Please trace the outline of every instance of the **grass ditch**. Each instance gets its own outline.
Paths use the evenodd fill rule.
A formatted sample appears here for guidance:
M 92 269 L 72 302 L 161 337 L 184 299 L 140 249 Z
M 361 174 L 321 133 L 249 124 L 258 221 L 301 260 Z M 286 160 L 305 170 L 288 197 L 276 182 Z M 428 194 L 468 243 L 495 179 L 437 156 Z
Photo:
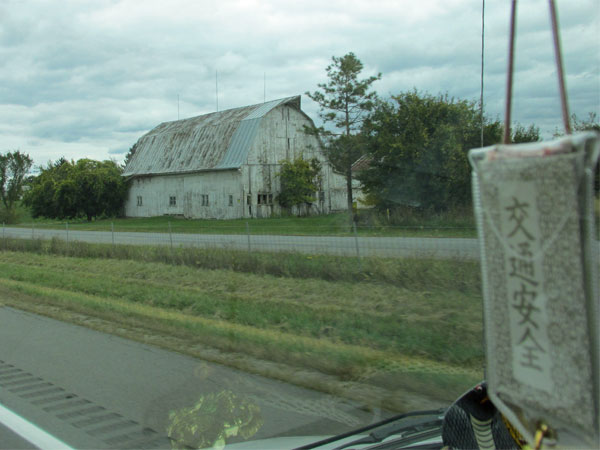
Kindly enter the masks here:
M 0 252 L 0 299 L 13 306 L 20 307 L 40 303 L 126 325 L 133 324 L 162 335 L 177 337 L 191 343 L 209 346 L 218 350 L 322 372 L 345 382 L 356 382 L 385 388 L 387 392 L 406 388 L 452 399 L 479 377 L 483 361 L 481 311 L 477 265 L 468 262 L 378 261 L 384 266 L 398 264 L 388 272 L 402 275 L 393 282 L 341 275 L 334 279 L 306 275 L 306 271 L 286 271 L 258 273 L 242 270 L 202 267 L 196 258 L 185 259 L 182 255 L 168 254 L 168 260 L 132 259 L 140 256 L 109 245 L 69 245 L 69 252 L 80 256 L 62 256 L 61 241 L 6 240 L 6 246 L 21 250 Z M 337 258 L 331 258 L 329 264 L 337 264 Z M 152 254 L 149 248 L 141 254 Z M 287 255 L 303 259 L 307 256 Z M 236 366 L 236 357 L 229 364 Z

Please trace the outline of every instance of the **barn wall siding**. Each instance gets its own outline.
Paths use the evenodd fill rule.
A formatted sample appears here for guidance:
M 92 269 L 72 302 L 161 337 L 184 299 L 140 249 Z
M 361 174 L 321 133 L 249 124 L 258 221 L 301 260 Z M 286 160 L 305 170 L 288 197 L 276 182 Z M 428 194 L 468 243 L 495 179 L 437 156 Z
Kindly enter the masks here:
M 297 157 L 302 156 L 307 159 L 316 157 L 325 163 L 325 158 L 320 150 L 320 146 L 316 137 L 304 133 L 304 126 L 313 126 L 312 121 L 302 112 L 288 105 L 281 105 L 270 112 L 262 119 L 260 127 L 250 149 L 247 164 L 277 164 L 286 159 L 292 160 Z
M 198 218 L 227 219 L 243 217 L 243 193 L 241 189 L 240 173 L 236 170 L 190 174 L 175 176 L 163 176 L 141 177 L 132 180 L 125 208 L 125 214 L 129 217 L 147 217 L 165 215 L 181 215 L 188 218 Z M 169 200 L 174 195 L 176 199 L 176 206 L 171 206 Z M 142 197 L 142 205 L 138 206 L 138 196 Z

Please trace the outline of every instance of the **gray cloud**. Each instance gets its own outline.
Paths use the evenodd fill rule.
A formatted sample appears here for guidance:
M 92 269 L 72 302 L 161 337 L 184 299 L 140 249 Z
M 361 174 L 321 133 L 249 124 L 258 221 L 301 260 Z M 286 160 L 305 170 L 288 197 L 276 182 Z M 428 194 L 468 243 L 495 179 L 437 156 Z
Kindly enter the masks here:
M 481 10 L 479 2 L 427 0 L 417 2 L 375 1 L 232 2 L 223 0 L 205 1 L 118 0 L 49 2 L 30 0 L 0 2 L 0 105 L 0 140 L 4 146 L 30 151 L 37 163 L 65 155 L 70 158 L 122 156 L 141 135 L 161 122 L 177 119 L 179 95 L 179 115 L 183 118 L 215 110 L 215 73 L 218 69 L 220 110 L 263 101 L 265 77 L 267 100 L 316 90 L 318 83 L 326 81 L 325 70 L 333 55 L 340 56 L 352 50 L 365 63 L 365 76 L 383 72 L 383 79 L 375 86 L 382 97 L 410 89 L 474 100 L 479 98 Z M 514 119 L 524 124 L 535 123 L 549 136 L 561 124 L 546 2 L 539 0 L 519 3 L 515 89 Z M 600 7 L 595 0 L 558 1 L 571 110 L 584 118 L 590 110 L 600 113 Z M 503 112 L 509 8 L 508 2 L 486 2 L 485 103 L 488 115 L 499 118 Z M 318 122 L 318 106 L 303 96 L 304 110 Z
M 130 149 L 126 148 L 113 148 L 108 150 L 108 154 L 113 155 L 125 155 L 128 151 Z

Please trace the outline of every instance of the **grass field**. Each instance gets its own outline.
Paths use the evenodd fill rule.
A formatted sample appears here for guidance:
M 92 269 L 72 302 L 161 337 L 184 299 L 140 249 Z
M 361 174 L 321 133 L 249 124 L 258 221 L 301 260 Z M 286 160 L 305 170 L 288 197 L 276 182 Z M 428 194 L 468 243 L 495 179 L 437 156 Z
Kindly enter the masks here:
M 259 219 L 240 219 L 226 220 L 186 219 L 179 217 L 167 216 L 148 218 L 118 218 L 100 219 L 89 222 L 85 220 L 69 221 L 69 228 L 74 230 L 91 231 L 110 231 L 112 226 L 117 231 L 158 232 L 189 233 L 216 234 L 245 234 L 249 232 L 254 234 L 295 235 L 349 235 L 354 233 L 346 212 L 328 215 L 304 217 L 278 217 Z M 468 214 L 462 215 L 421 217 L 408 214 L 389 221 L 368 211 L 361 213 L 357 228 L 357 234 L 372 236 L 443 237 L 475 237 L 476 232 L 472 217 Z M 17 226 L 28 227 L 64 229 L 67 222 L 41 218 L 32 219 L 28 211 L 23 209 L 20 216 L 20 222 Z
M 232 270 L 218 270 L 163 263 L 109 258 L 69 257 L 47 254 L 51 249 L 38 248 L 38 253 L 5 251 L 0 253 L 0 301 L 13 306 L 26 308 L 41 304 L 105 319 L 124 326 L 128 324 L 229 352 L 317 371 L 334 376 L 341 380 L 373 384 L 389 390 L 402 389 L 427 390 L 451 399 L 479 378 L 483 360 L 481 310 L 477 264 L 430 262 L 437 269 L 428 276 L 423 261 L 404 264 L 405 279 L 403 283 L 362 280 L 324 280 L 317 277 L 299 277 L 291 273 L 278 275 L 245 273 Z
M 337 213 L 328 215 L 305 217 L 278 217 L 259 219 L 213 220 L 193 219 L 185 219 L 181 217 L 169 216 L 146 218 L 109 218 L 99 219 L 89 222 L 83 219 L 67 221 L 69 228 L 74 230 L 91 231 L 109 231 L 114 227 L 114 231 L 159 232 L 217 234 L 246 234 L 301 235 L 350 235 L 354 233 L 353 227 L 349 225 L 347 213 Z M 473 238 L 477 236 L 473 213 L 469 207 L 455 211 L 435 214 L 418 213 L 410 210 L 396 212 L 390 216 L 370 210 L 360 210 L 356 231 L 361 236 L 450 237 Z M 62 229 L 66 228 L 66 221 L 42 218 L 32 218 L 29 210 L 19 204 L 17 211 L 19 222 L 15 226 L 41 228 Z M 597 233 L 600 233 L 600 198 L 595 198 L 595 209 Z

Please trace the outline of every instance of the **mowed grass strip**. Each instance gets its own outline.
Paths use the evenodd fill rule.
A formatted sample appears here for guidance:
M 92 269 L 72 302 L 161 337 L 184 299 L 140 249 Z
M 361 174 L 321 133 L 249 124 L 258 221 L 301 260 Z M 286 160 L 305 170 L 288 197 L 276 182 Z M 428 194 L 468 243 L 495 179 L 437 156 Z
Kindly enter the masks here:
M 265 218 L 220 220 L 208 219 L 185 219 L 181 217 L 164 216 L 148 218 L 117 218 L 97 219 L 90 222 L 81 219 L 69 221 L 69 229 L 85 231 L 111 231 L 114 226 L 115 231 L 168 233 L 169 231 L 177 233 L 218 234 L 247 234 L 278 235 L 339 235 L 344 236 L 353 235 L 354 230 L 347 213 L 335 213 L 335 214 L 300 217 L 289 216 Z M 444 237 L 476 237 L 476 229 L 471 214 L 460 213 L 459 218 L 449 216 L 419 217 L 402 217 L 390 222 L 381 217 L 374 217 L 374 212 L 362 211 L 359 215 L 359 221 L 357 225 L 357 233 L 366 236 Z M 23 213 L 21 222 L 15 226 L 65 230 L 66 222 L 42 218 L 34 219 Z
M 4 251 L 0 256 L 0 278 L 30 286 L 121 302 L 125 304 L 153 307 L 160 311 L 178 312 L 190 317 L 202 318 L 258 331 L 313 339 L 332 345 L 346 345 L 472 367 L 480 367 L 482 359 L 481 338 L 481 299 L 477 294 L 440 289 L 416 291 L 383 284 L 334 282 L 246 274 L 222 270 L 201 270 L 189 267 L 131 261 L 60 257 Z

